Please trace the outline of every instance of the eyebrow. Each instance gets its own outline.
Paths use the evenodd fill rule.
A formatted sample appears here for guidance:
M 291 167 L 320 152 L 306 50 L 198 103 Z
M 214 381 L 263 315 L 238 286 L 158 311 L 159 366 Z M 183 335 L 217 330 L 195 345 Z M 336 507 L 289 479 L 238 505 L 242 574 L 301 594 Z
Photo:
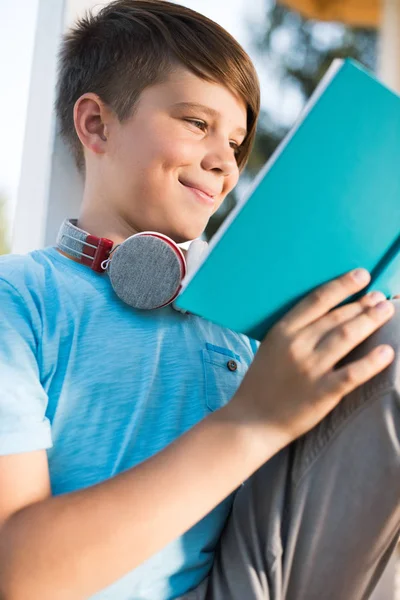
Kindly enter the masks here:
M 173 104 L 174 108 L 188 109 L 192 109 L 199 110 L 213 118 L 219 117 L 222 115 L 218 111 L 210 107 L 201 104 L 188 102 L 180 102 L 180 103 Z M 247 135 L 247 129 L 239 127 L 235 129 L 235 132 L 244 137 Z

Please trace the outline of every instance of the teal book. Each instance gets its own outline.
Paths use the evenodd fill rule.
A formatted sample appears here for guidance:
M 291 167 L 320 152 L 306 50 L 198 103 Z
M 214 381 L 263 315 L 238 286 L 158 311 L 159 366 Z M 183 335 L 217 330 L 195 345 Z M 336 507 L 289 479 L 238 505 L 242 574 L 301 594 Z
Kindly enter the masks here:
M 305 107 L 297 122 L 255 179 L 246 196 L 229 215 L 211 241 L 208 250 L 193 273 L 184 280 L 181 292 L 174 304 L 180 308 L 261 341 L 273 324 L 306 295 L 322 284 L 354 268 L 365 267 L 372 275 L 371 283 L 363 292 L 380 289 L 388 298 L 400 293 L 400 96 L 390 90 L 359 64 L 351 60 L 335 60 Z M 356 295 L 345 302 L 356 300 Z

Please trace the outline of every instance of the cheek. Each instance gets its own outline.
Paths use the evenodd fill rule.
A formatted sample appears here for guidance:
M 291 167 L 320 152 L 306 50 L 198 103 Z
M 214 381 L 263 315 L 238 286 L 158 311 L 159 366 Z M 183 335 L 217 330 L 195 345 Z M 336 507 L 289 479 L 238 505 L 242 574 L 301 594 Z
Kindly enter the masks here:
M 182 141 L 175 140 L 167 141 L 153 140 L 148 140 L 135 151 L 135 155 L 138 166 L 142 166 L 144 171 L 151 172 L 170 172 L 183 166 L 192 164 L 196 157 L 192 146 Z
M 222 198 L 218 203 L 214 211 L 214 214 L 222 204 L 224 201 L 227 195 L 234 189 L 238 182 L 239 178 L 239 171 L 231 176 L 226 178 L 223 191 L 223 196 Z
M 149 128 L 146 133 L 145 145 L 148 152 L 148 158 L 154 163 L 172 168 L 181 166 L 194 159 L 196 150 L 196 146 L 190 139 L 188 135 L 178 123 L 168 121 L 167 123 L 158 123 L 156 127 Z
M 239 170 L 237 170 L 237 171 L 228 177 L 227 177 L 225 181 L 224 192 L 225 196 L 233 190 L 236 186 L 238 182 L 239 178 Z
M 171 168 L 176 168 L 192 164 L 196 157 L 196 148 L 186 140 L 177 138 L 179 139 L 171 139 L 167 142 L 159 145 L 158 159 L 166 169 Z

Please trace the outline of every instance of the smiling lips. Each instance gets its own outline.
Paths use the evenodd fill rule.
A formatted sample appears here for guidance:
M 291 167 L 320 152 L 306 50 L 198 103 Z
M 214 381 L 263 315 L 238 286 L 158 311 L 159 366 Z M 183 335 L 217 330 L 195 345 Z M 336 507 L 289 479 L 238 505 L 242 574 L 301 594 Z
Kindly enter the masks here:
M 214 206 L 216 193 L 215 193 L 208 188 L 189 182 L 179 180 L 182 185 L 187 188 L 194 193 L 195 197 L 205 203 L 209 206 Z

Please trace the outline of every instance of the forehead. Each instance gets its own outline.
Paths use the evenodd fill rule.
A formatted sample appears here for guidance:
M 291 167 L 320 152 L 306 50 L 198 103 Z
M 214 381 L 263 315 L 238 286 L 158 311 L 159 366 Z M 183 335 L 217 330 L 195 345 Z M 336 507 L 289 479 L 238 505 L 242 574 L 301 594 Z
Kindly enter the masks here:
M 202 105 L 216 112 L 220 117 L 230 121 L 236 127 L 246 128 L 247 120 L 247 107 L 243 99 L 233 93 L 223 84 L 204 80 L 185 68 L 177 68 L 169 74 L 165 81 L 146 88 L 141 95 L 140 104 L 146 105 L 150 108 L 163 107 L 172 109 L 181 106 L 183 110 L 186 105 Z

